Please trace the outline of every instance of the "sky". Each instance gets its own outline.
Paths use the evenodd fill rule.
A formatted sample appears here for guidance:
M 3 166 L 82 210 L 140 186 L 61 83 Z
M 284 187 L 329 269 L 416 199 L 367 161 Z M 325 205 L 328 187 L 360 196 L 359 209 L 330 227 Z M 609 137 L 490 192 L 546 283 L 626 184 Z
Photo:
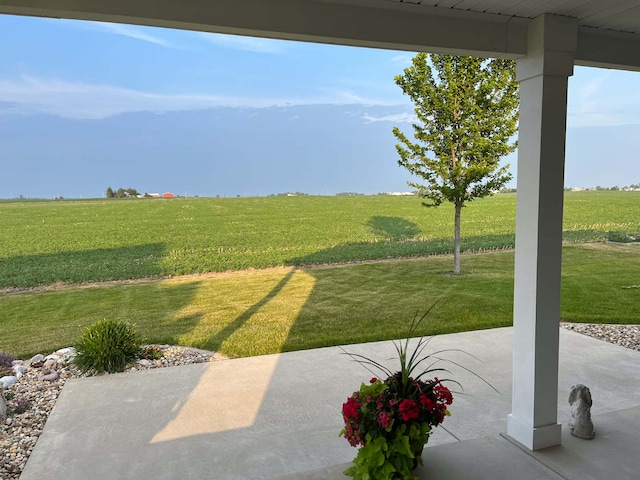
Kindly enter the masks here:
M 398 166 L 392 127 L 410 131 L 413 107 L 392 80 L 408 66 L 414 53 L 295 42 L 95 22 L 0 15 L 0 154 L 0 198 L 61 196 L 72 198 L 103 196 L 107 187 L 133 187 L 140 191 L 207 196 L 249 196 L 292 191 L 329 195 L 341 192 L 375 193 L 408 190 L 409 174 Z M 640 184 L 640 73 L 578 67 L 570 80 L 565 185 L 577 187 Z M 507 158 L 516 177 L 516 155 Z

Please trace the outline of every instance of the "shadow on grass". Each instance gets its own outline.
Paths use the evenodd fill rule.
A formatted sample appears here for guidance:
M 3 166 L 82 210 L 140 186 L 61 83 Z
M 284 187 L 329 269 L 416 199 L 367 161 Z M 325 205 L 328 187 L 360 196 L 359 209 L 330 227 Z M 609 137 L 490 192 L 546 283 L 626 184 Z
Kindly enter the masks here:
M 435 255 L 445 255 L 453 253 L 453 238 L 416 239 L 400 235 L 401 229 L 391 229 L 392 235 L 386 235 L 387 241 L 347 243 L 290 260 L 286 264 L 290 266 L 301 267 L 346 262 L 357 262 L 382 259 L 396 259 Z M 462 238 L 461 252 L 485 252 L 515 248 L 515 234 L 505 234 L 467 236 Z M 607 232 L 593 230 L 563 231 L 563 241 L 570 243 L 581 243 L 606 241 Z M 395 218 L 393 217 L 372 217 L 376 218 Z M 399 235 L 394 237 L 393 232 Z
M 277 351 L 284 351 L 394 338 L 405 335 L 406 326 L 420 310 L 425 311 L 434 302 L 443 296 L 464 307 L 442 305 L 421 334 L 449 333 L 470 328 L 487 328 L 509 325 L 512 317 L 513 285 L 513 257 L 463 258 L 463 276 L 448 275 L 453 267 L 450 258 L 434 259 L 431 270 L 425 270 L 424 264 L 394 264 L 374 263 L 351 270 L 330 265 L 348 258 L 357 261 L 450 254 L 453 240 L 445 238 L 426 240 L 411 239 L 420 232 L 416 224 L 400 217 L 373 216 L 367 223 L 376 236 L 391 239 L 387 241 L 344 244 L 293 259 L 290 264 L 293 268 L 274 281 L 274 285 L 260 300 L 248 305 L 235 318 L 221 322 L 218 330 L 198 342 L 201 347 L 215 351 L 235 349 L 224 343 L 256 317 L 256 323 L 251 327 L 252 335 L 262 327 L 264 336 L 283 339 Z M 307 297 L 303 298 L 298 313 L 285 325 L 263 323 L 256 315 L 264 312 L 264 318 L 274 314 L 264 310 L 278 307 L 269 305 L 286 287 L 297 288 L 297 273 L 313 277 L 313 284 Z M 463 251 L 493 251 L 513 248 L 514 234 L 467 237 L 463 239 Z M 595 231 L 566 232 L 571 241 L 585 241 L 601 237 L 604 233 Z M 304 266 L 329 264 L 328 269 L 308 269 Z M 320 336 L 317 328 L 323 328 Z M 262 353 L 276 353 L 272 350 Z
M 401 217 L 379 216 L 373 216 L 368 220 L 367 225 L 371 230 L 374 235 L 390 240 L 400 240 L 415 238 L 420 232 L 419 226 L 415 223 Z
M 221 345 L 247 322 L 271 300 L 276 297 L 289 282 L 295 273 L 295 270 L 290 270 L 264 297 L 254 304 L 212 337 L 205 343 L 205 348 L 215 351 L 219 350 Z
M 27 358 L 36 353 L 50 353 L 40 351 L 45 344 L 51 349 L 67 347 L 78 338 L 86 327 L 102 319 L 123 320 L 132 323 L 140 334 L 154 342 L 174 344 L 179 335 L 197 326 L 203 320 L 200 314 L 191 314 L 188 309 L 200 289 L 201 281 L 196 281 L 173 284 L 153 281 L 123 285 L 119 284 L 84 288 L 76 288 L 0 296 L 0 330 L 5 334 L 0 336 L 0 351 L 7 351 L 22 358 Z
M 20 256 L 0 259 L 0 288 L 24 288 L 61 283 L 80 283 L 155 277 L 163 275 L 162 261 L 165 248 L 165 243 L 153 243 L 149 244 L 117 248 L 62 252 L 53 254 L 41 254 Z

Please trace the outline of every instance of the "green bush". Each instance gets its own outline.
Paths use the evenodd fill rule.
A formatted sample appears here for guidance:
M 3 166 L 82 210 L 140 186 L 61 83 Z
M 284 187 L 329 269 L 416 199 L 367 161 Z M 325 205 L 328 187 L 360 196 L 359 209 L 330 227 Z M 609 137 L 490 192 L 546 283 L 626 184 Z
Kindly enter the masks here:
M 118 321 L 104 320 L 87 327 L 76 344 L 77 354 L 74 361 L 82 371 L 93 371 L 97 373 L 110 372 L 122 372 L 128 363 L 136 359 L 142 340 L 129 323 Z

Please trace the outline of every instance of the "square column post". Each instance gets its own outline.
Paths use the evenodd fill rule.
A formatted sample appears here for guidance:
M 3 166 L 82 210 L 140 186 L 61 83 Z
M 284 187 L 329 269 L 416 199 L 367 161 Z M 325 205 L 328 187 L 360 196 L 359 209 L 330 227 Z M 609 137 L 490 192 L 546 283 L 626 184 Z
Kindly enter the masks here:
M 517 61 L 517 79 L 520 83 L 519 145 L 518 150 L 514 306 L 514 334 L 512 411 L 508 419 L 507 434 L 529 449 L 535 450 L 561 444 L 561 425 L 557 423 L 561 260 L 565 147 L 568 76 L 572 76 L 577 39 L 577 27 L 575 19 L 544 14 L 532 20 L 529 26 L 527 56 Z

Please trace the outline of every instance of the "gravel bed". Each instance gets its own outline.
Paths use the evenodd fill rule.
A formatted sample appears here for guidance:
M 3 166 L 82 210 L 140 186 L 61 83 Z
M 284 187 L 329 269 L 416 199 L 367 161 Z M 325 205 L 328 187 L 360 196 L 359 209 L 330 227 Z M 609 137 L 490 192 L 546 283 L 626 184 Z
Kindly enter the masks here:
M 561 326 L 569 330 L 586 335 L 631 349 L 640 351 L 640 325 L 595 324 L 589 324 L 562 322 Z
M 0 419 L 0 478 L 4 480 L 18 479 L 43 429 L 49 414 L 54 406 L 62 388 L 68 379 L 90 376 L 84 373 L 68 361 L 71 355 L 65 355 L 60 358 L 55 368 L 48 369 L 44 366 L 30 366 L 27 361 L 19 362 L 26 368 L 17 382 L 4 390 L 7 406 L 7 416 L 5 420 Z M 135 371 L 208 362 L 224 359 L 220 354 L 195 349 L 164 345 L 153 345 L 162 351 L 163 357 L 159 360 L 143 360 L 128 366 L 127 371 Z M 56 370 L 59 377 L 51 381 L 41 378 Z M 28 408 L 19 414 L 20 402 L 28 401 Z

